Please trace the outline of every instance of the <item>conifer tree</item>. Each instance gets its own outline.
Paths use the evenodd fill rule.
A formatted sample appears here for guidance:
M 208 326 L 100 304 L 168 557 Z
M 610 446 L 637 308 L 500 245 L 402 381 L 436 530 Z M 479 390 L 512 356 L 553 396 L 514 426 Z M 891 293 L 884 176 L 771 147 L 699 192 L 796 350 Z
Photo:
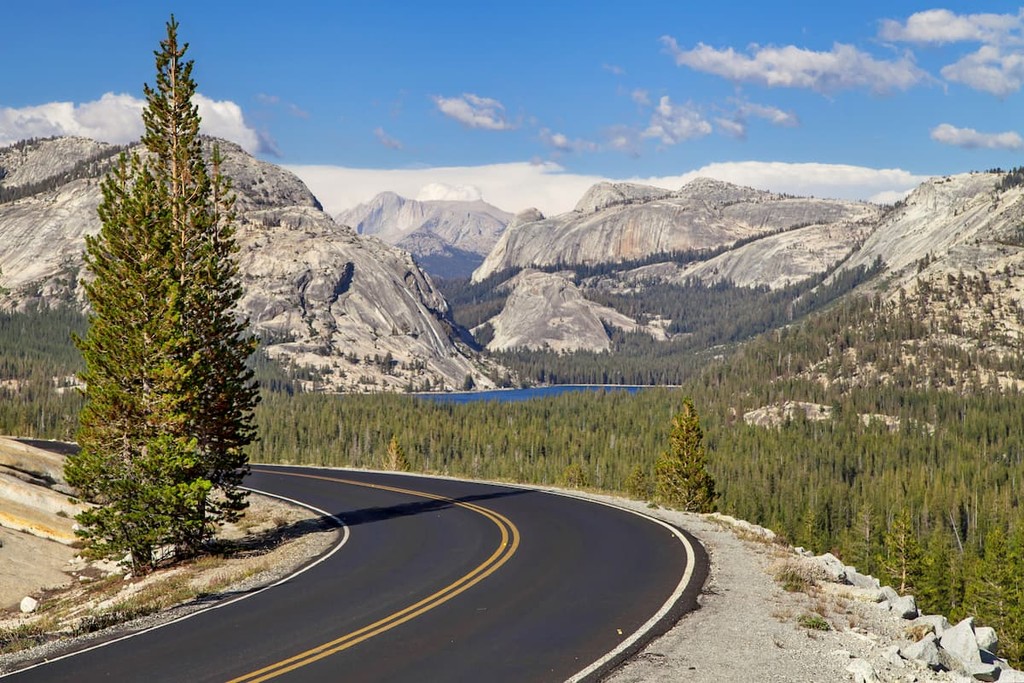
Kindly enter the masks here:
M 655 465 L 655 491 L 657 502 L 681 510 L 695 512 L 710 512 L 714 510 L 717 496 L 714 481 L 706 467 L 706 457 L 699 417 L 690 398 L 686 398 L 681 411 L 673 419 L 668 448 L 659 458 Z
M 906 508 L 901 508 L 884 537 L 885 556 L 881 563 L 885 572 L 901 594 L 915 590 L 922 571 L 922 551 L 915 532 L 910 511 Z
M 255 438 L 252 414 L 258 395 L 245 361 L 254 349 L 235 310 L 241 294 L 236 268 L 229 186 L 219 171 L 220 153 L 214 148 L 212 177 L 203 159 L 191 61 L 182 61 L 188 46 L 177 44 L 177 24 L 172 17 L 156 57 L 156 88 L 146 87 L 144 154 L 122 154 L 116 169 L 103 181 L 99 236 L 87 238 L 85 261 L 93 279 L 84 283 L 91 310 L 86 337 L 77 341 L 87 367 L 81 376 L 86 386 L 78 439 L 81 451 L 67 462 L 67 480 L 99 506 L 81 515 L 82 534 L 95 554 L 111 556 L 129 555 L 134 571 L 147 571 L 157 563 L 156 548 L 171 545 L 180 554 L 194 554 L 210 536 L 216 523 L 237 517 L 246 504 L 239 486 L 248 460 L 243 448 Z
M 384 467 L 386 470 L 403 472 L 411 470 L 411 466 L 405 453 L 404 449 L 399 442 L 396 436 L 393 435 L 390 440 L 385 455 Z

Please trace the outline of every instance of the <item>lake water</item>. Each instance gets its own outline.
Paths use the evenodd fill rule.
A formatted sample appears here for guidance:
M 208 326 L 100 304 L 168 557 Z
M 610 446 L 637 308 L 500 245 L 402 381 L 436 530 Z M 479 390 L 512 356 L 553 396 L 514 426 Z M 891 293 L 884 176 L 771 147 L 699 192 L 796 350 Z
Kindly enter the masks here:
M 560 395 L 568 392 L 591 391 L 624 391 L 631 394 L 648 387 L 629 385 L 554 385 L 550 386 L 519 389 L 507 389 L 487 391 L 439 393 L 419 393 L 413 395 L 422 399 L 442 402 L 457 403 L 465 403 L 479 401 L 513 402 Z

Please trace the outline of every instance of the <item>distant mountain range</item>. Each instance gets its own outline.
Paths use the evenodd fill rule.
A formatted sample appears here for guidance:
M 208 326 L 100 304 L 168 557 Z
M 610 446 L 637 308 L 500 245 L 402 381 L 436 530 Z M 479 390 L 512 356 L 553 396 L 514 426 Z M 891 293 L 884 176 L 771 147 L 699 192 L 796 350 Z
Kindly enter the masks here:
M 420 201 L 404 198 L 392 192 L 379 193 L 367 203 L 361 204 L 337 215 L 335 220 L 340 224 L 350 226 L 360 234 L 374 236 L 388 243 L 409 251 L 423 268 L 434 275 L 447 278 L 467 276 L 482 263 L 513 216 L 483 201 L 446 201 L 440 200 Z
M 950 343 L 1014 351 L 1024 330 L 1024 173 L 974 173 L 930 180 L 894 206 L 783 195 L 700 178 L 675 191 L 633 184 L 598 183 L 582 197 L 573 211 L 549 218 L 532 209 L 513 216 L 483 202 L 414 201 L 386 192 L 332 220 L 298 178 L 278 167 L 254 159 L 232 143 L 219 142 L 238 195 L 240 262 L 245 292 L 242 304 L 269 355 L 305 371 L 317 388 L 364 391 L 462 387 L 468 377 L 476 387 L 487 387 L 506 370 L 474 350 L 474 340 L 454 320 L 459 319 L 489 349 L 546 349 L 560 353 L 613 351 L 615 335 L 637 334 L 658 345 L 695 333 L 671 298 L 693 285 L 738 287 L 765 302 L 790 287 L 802 301 L 846 278 L 846 273 L 870 270 L 873 279 L 857 289 L 885 301 L 919 306 L 922 315 L 955 301 L 955 326 L 933 325 Z M 99 180 L 123 149 L 77 137 L 24 142 L 0 150 L 0 306 L 21 308 L 81 301 L 83 236 L 98 231 Z M 454 295 L 455 315 L 423 266 L 446 278 L 474 273 L 465 295 Z M 812 309 L 792 300 L 790 315 Z
M 467 347 L 452 321 L 445 300 L 406 251 L 358 235 L 323 212 L 318 201 L 298 178 L 277 166 L 257 160 L 232 143 L 218 141 L 224 157 L 222 169 L 232 180 L 237 196 L 239 259 L 244 294 L 241 305 L 269 356 L 289 365 L 314 369 L 312 384 L 321 389 L 355 391 L 460 388 L 469 376 L 478 387 L 491 386 L 489 362 Z M 96 209 L 101 200 L 99 180 L 114 163 L 120 149 L 78 137 L 25 142 L 0 150 L 0 306 L 17 308 L 64 303 L 82 305 L 84 235 L 97 233 L 100 227 Z

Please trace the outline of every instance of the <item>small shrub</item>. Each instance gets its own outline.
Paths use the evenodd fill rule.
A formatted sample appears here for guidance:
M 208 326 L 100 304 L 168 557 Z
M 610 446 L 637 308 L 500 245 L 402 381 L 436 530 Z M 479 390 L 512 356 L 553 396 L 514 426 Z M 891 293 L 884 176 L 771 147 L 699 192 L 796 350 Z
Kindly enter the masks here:
M 36 624 L 25 624 L 12 628 L 0 628 L 0 653 L 9 653 L 16 652 L 33 647 L 46 641 L 47 637 L 44 629 Z
M 814 579 L 804 567 L 792 562 L 787 562 L 778 566 L 774 573 L 775 578 L 782 588 L 788 592 L 797 592 L 806 593 L 813 587 L 817 585 Z
M 806 614 L 799 617 L 797 621 L 800 626 L 809 630 L 826 631 L 832 630 L 832 628 L 828 621 L 818 614 Z

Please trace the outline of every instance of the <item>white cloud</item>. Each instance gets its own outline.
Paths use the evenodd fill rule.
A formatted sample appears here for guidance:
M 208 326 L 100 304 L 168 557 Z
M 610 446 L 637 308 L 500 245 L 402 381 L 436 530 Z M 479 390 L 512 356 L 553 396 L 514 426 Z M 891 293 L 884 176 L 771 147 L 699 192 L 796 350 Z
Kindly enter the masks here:
M 632 101 L 639 105 L 646 106 L 650 106 L 649 92 L 646 90 L 638 88 L 632 91 L 630 95 Z
M 794 113 L 785 111 L 769 105 L 763 105 L 750 102 L 738 101 L 737 114 L 743 117 L 752 117 L 764 119 L 777 126 L 794 127 L 799 125 L 799 119 Z
M 742 139 L 746 137 L 746 126 L 744 121 L 720 117 L 715 119 L 715 122 L 721 132 L 729 136 Z
M 959 128 L 947 123 L 943 123 L 931 130 L 930 138 L 944 144 L 970 149 L 993 149 L 1016 150 L 1024 148 L 1024 140 L 1018 133 L 1010 131 L 999 133 L 982 133 L 970 128 Z
M 987 92 L 1000 97 L 1004 97 L 1019 90 L 1024 82 L 1024 54 L 1012 52 L 1004 53 L 999 47 L 985 45 L 953 64 L 942 67 L 941 75 L 948 80 L 961 83 L 976 90 Z
M 601 66 L 604 70 L 614 75 L 619 76 L 625 75 L 626 72 L 625 69 L 620 66 L 612 64 L 606 63 Z
M 414 198 L 419 201 L 477 201 L 482 199 L 482 194 L 480 188 L 473 185 L 460 185 L 454 186 L 443 183 L 433 182 L 422 187 Z
M 879 36 L 884 40 L 925 44 L 942 44 L 966 41 L 988 43 L 1000 43 L 1015 32 L 1019 32 L 1022 26 L 1022 15 L 984 13 L 978 14 L 959 15 L 946 9 L 933 9 L 912 14 L 905 23 L 889 19 L 880 21 Z
M 662 96 L 653 114 L 646 130 L 642 134 L 643 138 L 658 138 L 663 145 L 673 145 L 691 139 L 705 136 L 712 132 L 712 126 L 702 117 L 698 111 L 689 104 L 681 105 L 673 105 L 669 96 Z
M 139 139 L 144 131 L 141 115 L 146 101 L 126 94 L 105 93 L 99 100 L 77 104 L 70 102 L 56 102 L 19 108 L 0 108 L 0 144 L 8 144 L 25 138 L 57 136 L 80 136 L 117 144 L 127 144 Z M 273 151 L 273 142 L 246 125 L 241 108 L 233 102 L 213 100 L 197 93 L 194 99 L 202 119 L 202 132 L 235 142 L 251 152 Z
M 370 199 L 381 191 L 393 191 L 406 197 L 433 196 L 441 190 L 427 191 L 424 187 L 434 183 L 453 188 L 470 187 L 478 191 L 483 199 L 505 210 L 515 212 L 534 206 L 549 216 L 571 210 L 585 191 L 595 183 L 607 180 L 637 182 L 675 190 L 696 177 L 705 176 L 743 185 L 799 195 L 856 199 L 896 196 L 900 197 L 928 178 L 900 169 L 876 169 L 857 166 L 816 163 L 749 162 L 714 163 L 676 176 L 616 178 L 568 173 L 557 164 L 520 162 L 478 166 L 383 170 L 320 166 L 289 166 L 311 189 L 332 215 Z
M 446 98 L 438 95 L 432 98 L 439 111 L 451 118 L 469 127 L 490 130 L 507 130 L 515 128 L 515 125 L 506 120 L 504 104 L 495 99 L 483 97 L 470 93 L 465 93 L 460 97 Z
M 591 152 L 596 151 L 600 148 L 596 143 L 583 139 L 571 139 L 561 133 L 553 132 L 549 129 L 543 127 L 540 131 L 539 136 L 542 142 L 560 152 Z
M 735 82 L 753 83 L 769 87 L 807 88 L 824 94 L 846 89 L 865 88 L 881 93 L 897 90 L 905 90 L 928 78 L 926 73 L 917 67 L 908 54 L 897 60 L 879 60 L 853 46 L 837 43 L 830 52 L 813 51 L 794 46 L 774 47 L 753 46 L 751 55 L 738 53 L 732 48 L 720 50 L 701 43 L 691 50 L 682 50 L 675 39 L 665 35 L 661 40 L 678 65 L 719 76 Z
M 380 144 L 390 149 L 399 150 L 403 149 L 403 144 L 397 139 L 387 134 L 381 126 L 374 129 L 374 135 Z

